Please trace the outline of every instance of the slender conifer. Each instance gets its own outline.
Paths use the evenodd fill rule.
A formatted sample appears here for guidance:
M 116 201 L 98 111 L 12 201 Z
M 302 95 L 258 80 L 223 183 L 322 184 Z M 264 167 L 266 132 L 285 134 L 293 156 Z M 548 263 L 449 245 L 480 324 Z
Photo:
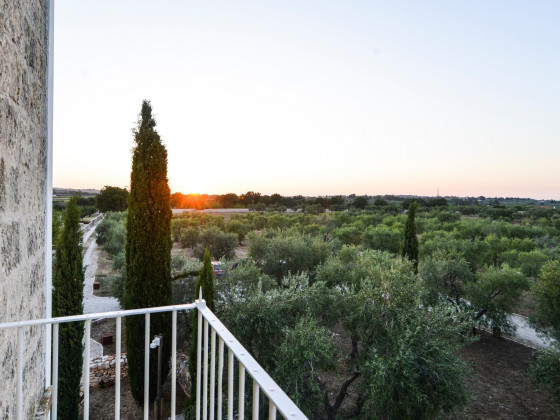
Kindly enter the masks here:
M 418 204 L 414 201 L 409 207 L 407 214 L 407 220 L 405 226 L 403 241 L 401 252 L 402 257 L 405 257 L 414 263 L 415 271 L 417 274 L 418 266 L 418 241 L 416 233 L 416 228 L 415 215 Z
M 68 203 L 65 211 L 63 232 L 59 239 L 56 250 L 54 266 L 53 287 L 53 313 L 55 317 L 76 315 L 83 314 L 83 292 L 84 274 L 82 260 L 82 235 L 79 224 L 80 214 L 77 204 L 77 198 L 73 196 Z M 80 390 L 80 383 L 82 372 L 83 358 L 82 354 L 83 348 L 82 340 L 84 332 L 83 322 L 59 324 L 59 356 L 58 407 L 57 412 L 58 418 L 74 420 L 79 418 Z
M 152 115 L 151 104 L 147 101 L 143 101 L 137 127 L 134 131 L 135 146 L 133 152 L 130 192 L 128 201 L 127 236 L 125 251 L 126 265 L 126 273 L 124 303 L 126 309 L 169 305 L 171 301 L 171 249 L 170 224 L 171 217 L 170 194 L 167 176 L 167 152 L 155 128 L 156 123 Z M 144 380 L 144 346 L 145 316 L 140 316 L 126 317 L 126 338 L 129 381 L 133 397 L 139 402 L 143 402 Z M 170 314 L 151 315 L 150 330 L 150 340 L 154 335 L 163 334 L 164 369 L 168 369 L 171 344 L 171 319 Z M 150 402 L 155 398 L 157 387 L 157 351 L 152 351 L 150 357 Z M 164 371 L 161 378 L 167 377 Z

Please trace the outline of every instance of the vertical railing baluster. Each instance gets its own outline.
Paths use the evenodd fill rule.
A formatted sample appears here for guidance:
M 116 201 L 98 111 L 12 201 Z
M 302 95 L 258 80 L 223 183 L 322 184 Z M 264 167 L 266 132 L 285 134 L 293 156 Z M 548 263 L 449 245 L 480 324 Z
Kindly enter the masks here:
M 23 328 L 18 326 L 17 331 L 17 352 L 18 356 L 17 363 L 17 392 L 16 390 L 17 398 L 16 415 L 18 420 L 21 420 L 23 417 Z
M 57 420 L 58 393 L 58 374 L 59 340 L 59 325 L 60 324 L 56 323 L 52 325 L 53 327 L 53 333 L 52 340 L 53 338 L 52 369 L 52 401 L 51 420 Z
M 212 326 L 211 331 L 211 351 L 210 374 L 210 420 L 215 420 L 215 368 L 216 346 L 216 331 Z
M 197 342 L 197 370 L 196 405 L 196 420 L 200 420 L 200 408 L 201 386 L 201 360 L 202 354 L 201 356 L 202 336 L 202 316 L 201 311 L 197 309 L 198 313 L 198 317 Z
M 144 362 L 144 420 L 148 420 L 149 416 L 149 369 L 150 333 L 150 313 L 145 313 L 145 344 L 144 349 L 145 353 Z
M 176 383 L 177 357 L 176 359 L 177 353 L 177 311 L 173 309 L 172 314 L 172 365 L 171 392 L 171 420 L 175 420 L 176 412 Z
M 253 396 L 252 415 L 252 419 L 254 420 L 258 420 L 259 416 L 259 386 L 256 380 L 254 378 L 253 380 Z
M 209 334 L 208 327 L 208 320 L 204 318 L 204 348 L 203 381 L 203 420 L 208 420 L 208 346 L 209 348 L 208 341 Z
M 239 375 L 238 404 L 238 420 L 244 420 L 245 416 L 244 417 L 245 401 L 245 367 L 240 360 L 239 363 Z
M 218 366 L 218 388 L 217 393 L 218 391 L 217 412 L 217 419 L 220 420 L 222 419 L 222 404 L 223 398 L 222 389 L 223 377 L 224 355 L 224 344 L 223 340 L 219 337 Z
M 272 400 L 269 399 L 269 420 L 276 420 L 276 407 Z
M 89 420 L 89 402 L 90 380 L 90 366 L 89 368 L 90 360 L 90 346 L 91 324 L 91 319 L 85 320 L 85 346 L 84 369 L 85 373 L 84 384 L 84 420 Z
M 233 399 L 234 391 L 233 387 L 234 385 L 234 359 L 232 350 L 228 348 L 228 420 L 233 420 L 233 413 L 234 397 Z
M 116 344 L 115 367 L 115 419 L 118 420 L 120 419 L 120 382 L 121 368 L 120 364 L 121 358 L 121 323 L 122 317 L 116 317 Z

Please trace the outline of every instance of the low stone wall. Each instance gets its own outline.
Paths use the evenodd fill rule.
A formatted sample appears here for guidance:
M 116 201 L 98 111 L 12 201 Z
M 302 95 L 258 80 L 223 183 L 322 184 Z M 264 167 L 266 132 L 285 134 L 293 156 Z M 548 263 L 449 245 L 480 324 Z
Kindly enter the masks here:
M 90 369 L 90 379 L 89 381 L 90 387 L 110 387 L 115 383 L 116 361 L 116 355 L 95 358 L 91 360 L 89 365 Z M 176 374 L 177 382 L 187 396 L 190 396 L 191 383 L 188 368 L 188 356 L 181 353 L 177 353 Z M 126 353 L 122 353 L 120 357 L 121 371 L 121 380 L 128 378 L 127 365 L 127 358 Z
M 111 386 L 115 383 L 116 365 L 117 362 L 115 354 L 110 356 L 103 356 L 91 360 L 89 365 L 90 369 L 90 379 L 89 381 L 90 387 L 100 387 Z M 122 380 L 128 378 L 126 353 L 122 353 L 119 362 L 121 367 L 120 376 Z

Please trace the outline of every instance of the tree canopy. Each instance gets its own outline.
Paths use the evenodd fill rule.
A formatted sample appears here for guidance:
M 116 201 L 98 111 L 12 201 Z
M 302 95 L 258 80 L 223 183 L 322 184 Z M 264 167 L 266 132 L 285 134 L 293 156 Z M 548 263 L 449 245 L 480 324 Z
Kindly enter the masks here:
M 104 186 L 100 192 L 97 196 L 95 200 L 96 206 L 100 212 L 117 211 L 115 212 L 127 210 L 127 203 L 129 192 L 125 188 L 121 188 L 113 186 Z

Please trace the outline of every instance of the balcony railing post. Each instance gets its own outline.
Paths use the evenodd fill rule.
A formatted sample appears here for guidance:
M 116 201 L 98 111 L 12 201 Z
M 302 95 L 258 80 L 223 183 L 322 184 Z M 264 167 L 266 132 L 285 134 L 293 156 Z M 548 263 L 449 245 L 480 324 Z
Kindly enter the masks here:
M 148 420 L 149 416 L 149 375 L 150 341 L 150 314 L 146 312 L 145 317 L 145 341 L 144 350 L 145 354 L 144 363 L 144 420 Z
M 252 419 L 254 420 L 258 420 L 259 416 L 259 387 L 257 382 L 254 378 L 253 381 L 253 400 L 252 415 Z
M 120 386 L 121 364 L 120 365 L 121 357 L 121 317 L 116 317 L 116 340 L 115 373 L 115 419 L 118 420 L 120 419 Z
M 269 400 L 269 420 L 276 420 L 276 407 L 272 400 Z
M 172 367 L 171 376 L 172 374 L 171 383 L 171 420 L 175 420 L 176 412 L 176 407 L 175 409 L 176 401 L 176 374 L 177 366 L 176 368 L 177 360 L 177 312 L 175 309 L 172 313 Z
M 84 420 L 89 420 L 89 396 L 90 374 L 90 370 L 89 366 L 90 360 L 90 347 L 91 325 L 91 319 L 85 320 L 85 346 L 84 369 L 85 373 L 84 386 Z
M 198 325 L 197 334 L 197 366 L 196 399 L 196 420 L 200 420 L 200 414 L 201 386 L 201 362 L 202 354 L 201 356 L 202 336 L 202 314 L 200 311 L 200 306 L 198 306 L 198 320 L 197 327 Z M 202 305 L 202 289 L 200 289 L 200 296 L 197 305 Z
M 215 370 L 216 348 L 216 332 L 214 328 L 212 328 L 211 339 L 211 357 L 210 380 L 210 420 L 215 420 Z
M 218 368 L 218 388 L 217 415 L 217 419 L 220 420 L 222 419 L 222 407 L 223 397 L 222 390 L 223 378 L 224 356 L 224 344 L 223 340 L 219 337 L 219 345 Z
M 51 420 L 57 420 L 58 394 L 58 369 L 59 347 L 59 324 L 56 322 L 53 326 L 53 331 L 52 338 L 53 342 L 52 365 L 52 401 Z
M 234 360 L 233 353 L 230 348 L 228 351 L 228 420 L 233 420 L 234 391 L 233 386 L 234 388 Z
M 208 332 L 208 321 L 204 318 L 204 338 L 203 343 L 204 349 L 203 353 L 204 357 L 203 362 L 203 420 L 208 420 L 208 346 L 208 340 L 209 336 Z

